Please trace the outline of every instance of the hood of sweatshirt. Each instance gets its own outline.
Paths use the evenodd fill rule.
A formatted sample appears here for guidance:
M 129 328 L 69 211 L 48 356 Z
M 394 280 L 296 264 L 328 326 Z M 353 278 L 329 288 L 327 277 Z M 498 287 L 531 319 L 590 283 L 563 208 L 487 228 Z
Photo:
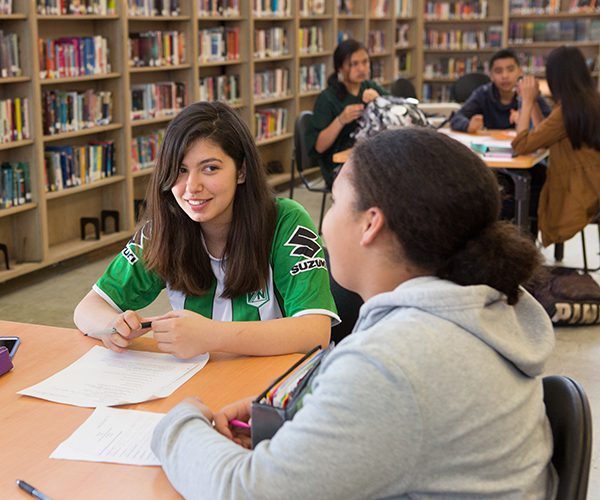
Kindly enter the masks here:
M 386 316 L 403 308 L 415 308 L 453 323 L 472 334 L 512 363 L 525 374 L 531 377 L 541 375 L 544 365 L 554 346 L 554 332 L 549 318 L 539 303 L 524 290 L 517 304 L 513 306 L 507 304 L 505 295 L 486 285 L 463 286 L 434 277 L 420 277 L 404 282 L 392 291 L 380 294 L 369 299 L 361 308 L 359 318 L 354 328 L 355 333 L 365 330 L 383 320 Z

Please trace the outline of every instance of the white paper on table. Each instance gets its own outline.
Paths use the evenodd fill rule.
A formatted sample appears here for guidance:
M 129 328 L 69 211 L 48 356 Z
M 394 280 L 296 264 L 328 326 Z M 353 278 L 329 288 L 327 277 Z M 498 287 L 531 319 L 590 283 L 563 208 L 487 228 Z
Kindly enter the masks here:
M 125 404 L 132 404 L 169 396 L 207 364 L 209 355 L 205 354 L 189 360 L 180 360 L 170 354 L 139 351 L 129 351 L 117 353 L 100 346 L 94 346 L 91 350 L 69 366 L 41 382 L 18 392 L 20 394 L 72 405 L 86 407 L 111 406 Z
M 117 463 L 135 465 L 160 465 L 159 461 L 153 453 L 150 446 L 154 429 L 165 414 L 142 411 L 101 407 L 95 409 L 93 413 L 76 431 L 53 451 L 49 458 Z

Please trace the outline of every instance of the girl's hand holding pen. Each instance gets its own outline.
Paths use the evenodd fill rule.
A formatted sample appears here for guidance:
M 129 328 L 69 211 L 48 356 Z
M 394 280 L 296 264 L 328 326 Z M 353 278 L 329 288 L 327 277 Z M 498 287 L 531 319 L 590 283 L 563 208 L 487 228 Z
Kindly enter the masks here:
M 243 447 L 249 449 L 251 448 L 251 436 L 250 427 L 244 427 L 234 421 L 238 420 L 243 423 L 248 423 L 250 418 L 252 402 L 256 397 L 248 397 L 233 403 L 224 407 L 214 415 L 214 421 L 215 429 L 226 437 Z
M 130 341 L 148 332 L 151 328 L 151 321 L 143 322 L 141 318 L 136 311 L 128 310 L 116 317 L 113 322 L 112 326 L 104 330 L 96 332 L 90 332 L 85 335 L 100 339 L 103 343 L 105 347 L 116 352 L 123 352 L 129 346 Z

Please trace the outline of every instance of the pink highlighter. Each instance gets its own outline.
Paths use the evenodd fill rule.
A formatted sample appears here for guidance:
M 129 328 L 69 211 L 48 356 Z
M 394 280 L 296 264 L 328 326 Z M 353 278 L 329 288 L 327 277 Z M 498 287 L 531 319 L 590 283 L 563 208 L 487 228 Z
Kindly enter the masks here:
M 247 423 L 237 419 L 233 419 L 228 422 L 231 427 L 235 427 L 245 429 L 250 429 L 251 425 Z

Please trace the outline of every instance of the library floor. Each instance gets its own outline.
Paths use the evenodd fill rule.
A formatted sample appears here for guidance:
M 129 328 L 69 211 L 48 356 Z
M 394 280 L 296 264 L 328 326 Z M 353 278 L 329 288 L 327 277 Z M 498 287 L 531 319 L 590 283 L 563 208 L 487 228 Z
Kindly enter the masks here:
M 65 327 L 73 327 L 72 314 L 75 306 L 103 271 L 114 254 L 119 251 L 121 247 L 114 247 L 109 254 L 80 258 L 75 262 L 60 264 L 31 276 L 0 285 L 0 319 Z M 595 429 L 600 429 L 600 371 L 597 367 L 600 356 L 600 327 L 556 329 L 557 346 L 546 368 L 546 374 L 563 374 L 573 377 L 583 385 L 589 397 Z M 600 438 L 596 438 L 593 445 L 592 464 L 588 494 L 588 499 L 600 499 Z M 295 191 L 295 198 L 303 204 L 317 222 L 320 208 L 321 195 L 300 188 Z M 565 245 L 564 265 L 577 267 L 582 265 L 581 240 L 577 237 Z M 599 247 L 598 236 L 595 226 L 587 226 L 586 237 L 590 266 L 597 266 Z M 157 301 L 146 309 L 147 314 L 159 314 L 169 309 L 168 301 L 162 294 Z M 549 262 L 553 261 L 552 246 L 544 252 Z M 600 272 L 594 276 L 600 283 Z

